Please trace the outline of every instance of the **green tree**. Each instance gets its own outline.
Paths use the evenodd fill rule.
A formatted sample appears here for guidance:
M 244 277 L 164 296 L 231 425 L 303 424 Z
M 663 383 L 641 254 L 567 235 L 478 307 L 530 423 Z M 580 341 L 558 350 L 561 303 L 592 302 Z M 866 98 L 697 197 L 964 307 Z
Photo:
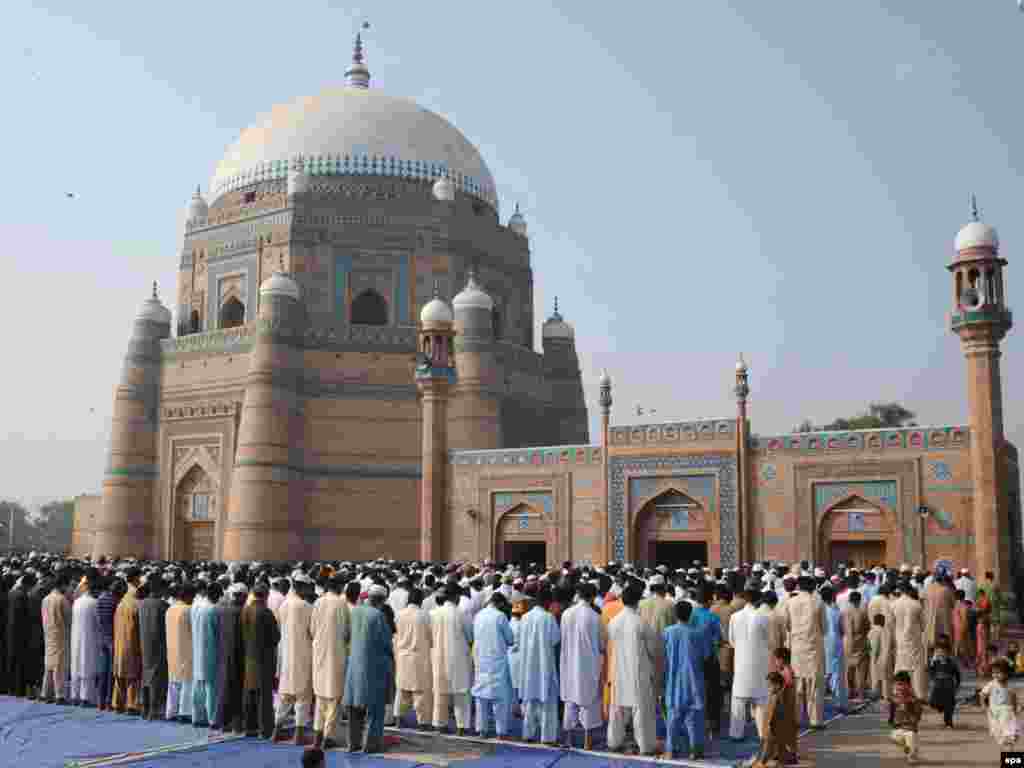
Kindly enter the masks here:
M 24 506 L 17 501 L 9 500 L 0 500 L 0 551 L 8 551 L 13 544 L 14 551 L 19 551 L 25 548 L 25 542 L 29 527 L 28 512 Z M 12 535 L 12 524 L 13 526 L 13 538 Z
M 846 418 L 838 418 L 822 426 L 814 426 L 812 422 L 806 419 L 793 430 L 797 433 L 802 433 L 816 431 L 841 431 L 903 427 L 908 426 L 916 426 L 915 413 L 896 402 L 876 402 L 868 405 L 866 411 L 854 416 Z

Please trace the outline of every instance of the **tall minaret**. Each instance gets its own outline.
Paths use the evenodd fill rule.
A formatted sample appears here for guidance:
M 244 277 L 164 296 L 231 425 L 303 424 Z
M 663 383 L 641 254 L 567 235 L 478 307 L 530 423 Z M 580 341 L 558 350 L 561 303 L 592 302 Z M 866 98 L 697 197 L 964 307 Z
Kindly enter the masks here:
M 447 404 L 455 377 L 453 358 L 454 318 L 451 308 L 440 298 L 435 283 L 434 298 L 422 308 L 420 316 L 419 345 L 420 353 L 416 373 L 416 382 L 421 397 L 422 425 L 422 466 L 420 510 L 420 560 L 445 559 L 446 547 L 445 512 L 447 505 Z
M 501 402 L 498 393 L 504 382 L 503 375 L 495 350 L 492 311 L 494 302 L 477 282 L 474 270 L 469 272 L 466 286 L 452 300 L 455 327 L 457 334 L 455 343 L 458 380 L 451 416 L 451 449 L 456 450 L 476 450 L 497 449 L 505 446 L 502 417 Z
M 1000 344 L 1013 322 L 1005 303 L 1003 269 L 1007 262 L 998 256 L 999 244 L 997 230 L 979 220 L 976 202 L 972 195 L 972 220 L 960 230 L 955 241 L 956 256 L 948 268 L 953 275 L 954 301 L 950 319 L 951 331 L 959 336 L 967 364 L 975 555 L 974 568 L 979 575 L 992 570 L 998 583 L 1005 588 L 1010 585 L 1010 531 L 1005 459 L 1000 364 Z
M 602 550 L 596 558 L 598 562 L 607 562 L 613 558 L 614 548 L 611 538 L 610 520 L 609 453 L 609 426 L 612 403 L 612 384 L 611 379 L 607 371 L 603 369 L 599 381 L 599 404 L 601 412 L 602 450 L 603 534 L 600 540 L 602 544 Z
M 749 441 L 749 427 L 747 413 L 747 398 L 749 394 L 748 368 L 741 353 L 735 368 L 735 381 L 734 392 L 737 402 L 737 424 L 736 439 L 737 461 L 736 491 L 737 503 L 736 515 L 737 519 L 737 564 L 742 563 L 747 554 L 753 551 L 752 544 L 749 540 L 750 520 L 750 511 L 748 474 L 750 469 L 748 453 Z
M 305 319 L 299 284 L 282 269 L 268 277 L 260 287 L 258 316 L 253 333 L 254 341 L 250 356 L 224 531 L 222 560 L 263 560 L 280 561 L 301 559 L 306 556 L 304 506 L 299 473 L 303 464 L 303 397 L 300 390 L 303 362 L 301 343 Z
M 160 340 L 170 337 L 171 312 L 160 302 L 154 282 L 152 296 L 146 300 L 135 320 L 128 351 L 124 359 L 121 380 L 115 394 L 109 456 L 103 484 L 103 500 L 94 538 L 93 556 L 110 555 L 149 557 L 154 553 L 154 496 L 156 492 L 161 364 Z

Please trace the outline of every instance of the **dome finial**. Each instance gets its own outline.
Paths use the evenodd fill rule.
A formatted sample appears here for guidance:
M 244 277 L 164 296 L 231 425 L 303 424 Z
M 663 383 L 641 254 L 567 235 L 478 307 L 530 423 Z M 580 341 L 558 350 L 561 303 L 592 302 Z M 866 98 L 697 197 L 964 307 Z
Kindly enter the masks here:
M 152 298 L 154 299 L 158 299 L 157 285 L 157 281 L 153 281 L 152 286 Z
M 976 222 L 980 220 L 976 197 L 976 196 L 973 192 L 970 197 L 971 209 L 971 220 Z
M 282 274 L 287 274 L 285 269 L 284 258 L 283 252 L 279 256 L 279 272 Z
M 368 88 L 370 79 L 370 74 L 364 62 L 363 45 L 361 37 L 361 32 L 357 32 L 351 66 L 345 74 L 347 84 L 353 87 L 364 88 Z M 364 21 L 361 25 L 361 30 L 365 30 L 370 28 L 369 22 Z
M 435 278 L 433 282 L 433 298 L 440 298 L 440 280 Z

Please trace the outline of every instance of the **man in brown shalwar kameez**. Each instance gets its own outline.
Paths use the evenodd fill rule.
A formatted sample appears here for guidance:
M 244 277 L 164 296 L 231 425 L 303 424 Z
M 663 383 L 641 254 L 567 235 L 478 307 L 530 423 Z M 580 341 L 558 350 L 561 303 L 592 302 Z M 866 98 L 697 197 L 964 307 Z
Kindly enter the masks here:
M 871 627 L 867 611 L 861 604 L 861 593 L 854 591 L 849 594 L 848 604 L 842 609 L 841 616 L 844 635 L 843 639 L 847 670 L 847 681 L 850 699 L 866 697 L 870 670 L 870 654 L 868 644 L 868 635 Z
M 70 571 L 64 570 L 58 574 L 51 590 L 42 603 L 42 618 L 44 634 L 44 675 L 41 696 L 47 703 L 66 704 L 70 675 L 71 604 L 66 594 L 70 584 L 71 576 Z
M 117 606 L 114 619 L 114 644 L 112 709 L 118 713 L 139 714 L 138 697 L 142 669 L 141 646 L 139 629 L 137 592 L 140 573 L 139 568 L 131 567 L 126 572 L 127 592 Z

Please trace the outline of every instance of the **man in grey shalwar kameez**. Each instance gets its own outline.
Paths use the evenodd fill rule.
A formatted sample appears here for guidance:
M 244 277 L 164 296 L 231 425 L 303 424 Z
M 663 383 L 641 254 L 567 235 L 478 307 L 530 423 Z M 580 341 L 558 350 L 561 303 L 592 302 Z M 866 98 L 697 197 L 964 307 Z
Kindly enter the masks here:
M 392 632 L 381 608 L 387 595 L 387 589 L 374 584 L 370 589 L 367 603 L 354 606 L 350 612 L 351 639 L 349 659 L 346 672 L 345 692 L 342 704 L 347 708 L 349 721 L 349 752 L 358 752 L 362 746 L 364 752 L 371 753 L 380 751 L 383 734 L 383 724 L 393 672 L 392 645 Z M 363 732 L 364 722 L 366 727 L 365 742 Z

